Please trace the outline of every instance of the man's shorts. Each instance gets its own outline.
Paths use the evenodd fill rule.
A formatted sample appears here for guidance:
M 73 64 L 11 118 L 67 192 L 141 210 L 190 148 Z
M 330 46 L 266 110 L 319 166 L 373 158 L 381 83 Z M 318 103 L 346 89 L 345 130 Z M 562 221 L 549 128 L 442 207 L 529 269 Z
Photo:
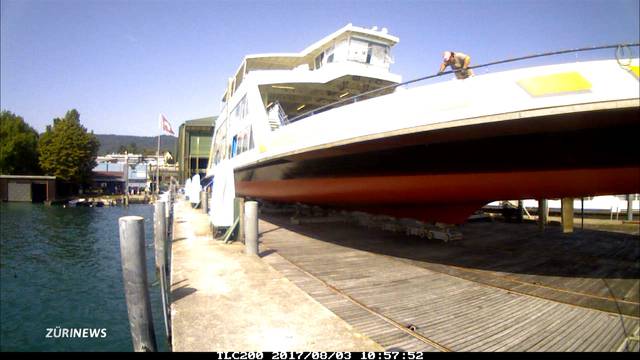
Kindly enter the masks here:
M 457 79 L 465 79 L 474 75 L 473 71 L 471 69 L 467 69 L 465 70 L 461 69 L 455 71 L 455 76 L 456 74 Z

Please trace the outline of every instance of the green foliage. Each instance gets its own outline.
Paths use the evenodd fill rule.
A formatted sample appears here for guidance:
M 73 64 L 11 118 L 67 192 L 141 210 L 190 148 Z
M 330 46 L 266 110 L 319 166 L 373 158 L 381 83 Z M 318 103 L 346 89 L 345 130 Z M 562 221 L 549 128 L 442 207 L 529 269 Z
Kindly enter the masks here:
M 20 117 L 8 111 L 4 110 L 0 112 L 0 173 L 4 174 L 27 175 L 39 174 L 37 149 L 38 137 L 38 133 Z
M 117 153 L 122 154 L 126 152 L 130 154 L 139 154 L 140 151 L 139 150 L 136 143 L 134 142 L 132 142 L 128 145 L 120 145 L 118 149 Z
M 93 132 L 88 133 L 85 127 L 80 124 L 80 115 L 77 110 L 73 109 L 66 113 L 65 118 L 57 118 L 53 120 L 53 126 L 49 125 L 38 143 L 39 161 L 41 167 L 47 174 L 56 176 L 63 180 L 78 183 L 88 183 L 91 178 L 92 170 L 96 165 L 95 161 L 100 143 Z

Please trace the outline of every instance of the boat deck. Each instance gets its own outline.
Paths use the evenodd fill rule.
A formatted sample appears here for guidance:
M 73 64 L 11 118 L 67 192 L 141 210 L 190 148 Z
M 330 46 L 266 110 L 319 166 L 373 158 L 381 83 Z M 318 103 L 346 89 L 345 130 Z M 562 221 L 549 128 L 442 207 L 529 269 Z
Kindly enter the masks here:
M 497 222 L 465 224 L 461 229 L 465 239 L 446 243 L 339 223 L 292 225 L 286 216 L 262 214 L 260 225 L 262 258 L 315 299 L 364 334 L 389 350 L 424 351 L 640 351 L 637 339 L 640 320 L 639 286 L 640 280 L 640 241 L 637 234 L 637 223 L 621 227 L 626 233 L 576 229 L 573 234 L 562 234 L 560 226 L 549 226 L 542 235 L 535 224 L 513 224 Z

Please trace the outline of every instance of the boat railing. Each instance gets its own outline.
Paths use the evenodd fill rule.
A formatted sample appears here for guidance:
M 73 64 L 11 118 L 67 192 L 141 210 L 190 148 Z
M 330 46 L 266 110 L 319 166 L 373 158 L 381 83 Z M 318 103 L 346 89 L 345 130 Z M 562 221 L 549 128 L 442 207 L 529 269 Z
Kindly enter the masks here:
M 621 66 L 629 66 L 631 62 L 632 56 L 631 47 L 639 47 L 640 43 L 623 43 L 617 44 L 589 47 L 562 50 L 517 57 L 485 63 L 480 65 L 469 66 L 469 69 L 475 69 L 486 68 L 497 65 L 533 59 L 558 55 L 606 49 L 616 49 L 615 54 L 616 59 Z M 289 119 L 286 123 L 291 123 L 317 114 L 321 112 L 357 102 L 357 101 L 370 98 L 374 95 L 385 91 L 394 90 L 399 87 L 455 73 L 459 70 L 452 70 L 426 76 L 400 83 L 385 86 L 346 98 L 337 101 L 311 110 Z M 628 63 L 624 62 L 628 59 Z

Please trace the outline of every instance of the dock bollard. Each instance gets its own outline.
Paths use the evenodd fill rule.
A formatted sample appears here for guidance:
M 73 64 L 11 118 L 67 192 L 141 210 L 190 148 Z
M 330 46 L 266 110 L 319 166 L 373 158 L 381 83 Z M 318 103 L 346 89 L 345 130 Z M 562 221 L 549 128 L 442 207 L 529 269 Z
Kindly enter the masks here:
M 126 300 L 134 351 L 139 352 L 153 352 L 157 351 L 150 301 L 147 284 L 147 280 L 144 231 L 144 218 L 137 216 L 127 216 L 119 218 L 119 229 L 121 258 Z
M 206 191 L 201 191 L 200 194 L 200 200 L 202 212 L 206 214 L 208 213 L 208 200 L 207 202 L 208 195 Z
M 244 205 L 244 217 L 245 229 L 244 233 L 245 237 L 245 254 L 259 256 L 258 241 L 258 203 L 255 201 L 247 201 Z

